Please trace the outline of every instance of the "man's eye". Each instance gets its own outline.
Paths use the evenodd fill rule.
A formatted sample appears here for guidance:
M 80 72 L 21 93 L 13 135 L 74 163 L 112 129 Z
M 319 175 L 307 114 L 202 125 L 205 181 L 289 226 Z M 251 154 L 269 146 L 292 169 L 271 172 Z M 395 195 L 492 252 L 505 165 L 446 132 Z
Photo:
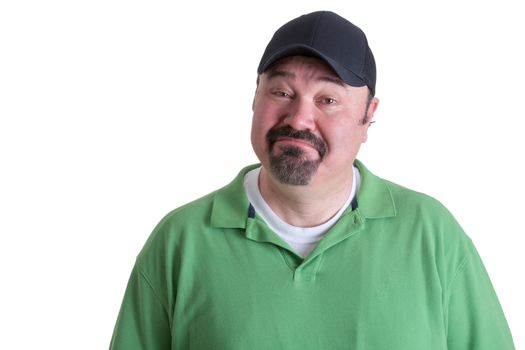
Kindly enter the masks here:
M 275 95 L 281 97 L 290 97 L 290 95 L 286 92 L 281 90 L 277 90 L 272 93 Z
M 326 97 L 325 98 L 321 98 L 320 101 L 323 104 L 329 105 L 334 104 L 337 102 L 334 98 Z

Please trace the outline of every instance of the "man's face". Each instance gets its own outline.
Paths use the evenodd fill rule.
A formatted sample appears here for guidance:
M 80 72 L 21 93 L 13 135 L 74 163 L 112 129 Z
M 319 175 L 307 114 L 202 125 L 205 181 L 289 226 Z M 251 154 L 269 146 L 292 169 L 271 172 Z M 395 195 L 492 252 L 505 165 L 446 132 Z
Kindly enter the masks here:
M 293 185 L 305 185 L 348 176 L 361 144 L 366 140 L 368 127 L 378 102 L 374 97 L 368 106 L 368 87 L 352 87 L 342 82 L 332 69 L 320 59 L 293 55 L 280 61 L 261 75 L 254 100 L 251 138 L 253 147 L 264 168 L 269 170 L 273 177 L 282 183 Z

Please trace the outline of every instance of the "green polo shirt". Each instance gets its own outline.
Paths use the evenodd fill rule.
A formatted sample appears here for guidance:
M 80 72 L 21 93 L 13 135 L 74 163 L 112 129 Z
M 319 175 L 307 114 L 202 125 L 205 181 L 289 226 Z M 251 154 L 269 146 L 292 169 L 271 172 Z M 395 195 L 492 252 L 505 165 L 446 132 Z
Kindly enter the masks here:
M 314 349 L 395 350 L 474 349 L 501 350 L 514 349 L 510 332 L 490 280 L 472 243 L 448 211 L 436 200 L 379 178 L 355 161 L 363 179 L 354 208 L 349 208 L 307 257 L 301 258 L 259 218 L 250 205 L 243 189 L 243 174 L 257 166 L 246 167 L 228 186 L 171 212 L 156 227 L 138 257 L 129 281 L 110 346 L 114 350 L 202 349 L 233 350 Z

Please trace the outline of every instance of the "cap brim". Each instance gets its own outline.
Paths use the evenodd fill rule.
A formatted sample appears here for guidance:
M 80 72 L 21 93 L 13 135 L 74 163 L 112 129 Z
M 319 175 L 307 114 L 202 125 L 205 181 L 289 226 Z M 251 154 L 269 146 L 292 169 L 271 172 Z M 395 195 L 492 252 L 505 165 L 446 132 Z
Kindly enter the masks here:
M 350 70 L 341 65 L 332 59 L 313 48 L 303 44 L 294 44 L 282 48 L 269 57 L 263 62 L 262 62 L 257 71 L 260 75 L 269 68 L 275 62 L 282 58 L 290 56 L 307 56 L 320 58 L 326 62 L 344 82 L 351 86 L 358 87 L 367 86 L 365 80 Z

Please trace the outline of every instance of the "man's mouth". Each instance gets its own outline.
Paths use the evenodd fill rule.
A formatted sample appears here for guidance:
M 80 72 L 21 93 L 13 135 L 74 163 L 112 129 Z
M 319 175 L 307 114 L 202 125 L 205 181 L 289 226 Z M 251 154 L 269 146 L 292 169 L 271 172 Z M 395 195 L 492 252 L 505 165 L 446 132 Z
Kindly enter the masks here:
M 322 159 L 325 155 L 327 150 L 327 146 L 324 140 L 307 130 L 296 130 L 289 126 L 286 126 L 274 129 L 271 129 L 266 136 L 270 151 L 276 143 L 302 148 L 307 147 L 315 149 Z
M 280 137 L 274 142 L 277 143 L 284 144 L 293 146 L 306 147 L 312 148 L 317 150 L 318 151 L 319 151 L 316 146 L 311 143 L 302 139 L 295 138 L 289 137 Z

